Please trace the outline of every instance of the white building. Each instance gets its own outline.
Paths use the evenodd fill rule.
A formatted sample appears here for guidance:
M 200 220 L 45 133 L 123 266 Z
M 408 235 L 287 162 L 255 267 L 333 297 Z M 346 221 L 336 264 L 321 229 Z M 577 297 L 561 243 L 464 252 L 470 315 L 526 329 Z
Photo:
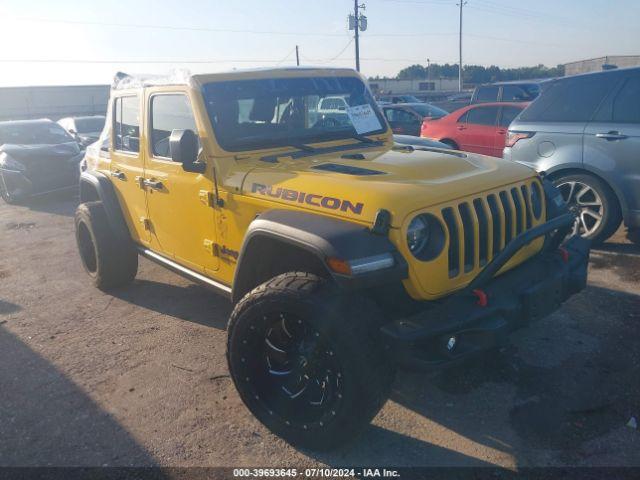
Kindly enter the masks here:
M 457 91 L 458 87 L 458 79 L 423 79 L 409 80 L 387 79 L 381 80 L 369 80 L 369 85 L 374 94 L 404 94 L 417 96 L 418 98 L 425 97 L 431 97 L 434 93 L 441 92 L 450 92 Z

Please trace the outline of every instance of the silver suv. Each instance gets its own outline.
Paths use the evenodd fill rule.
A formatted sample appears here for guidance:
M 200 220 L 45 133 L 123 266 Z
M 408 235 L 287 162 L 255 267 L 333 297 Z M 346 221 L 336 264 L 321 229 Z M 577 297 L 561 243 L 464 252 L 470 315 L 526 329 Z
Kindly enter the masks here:
M 581 210 L 573 229 L 596 243 L 604 241 L 616 231 L 623 219 L 631 234 L 629 238 L 637 238 L 640 227 L 640 68 L 606 71 L 557 79 L 547 85 L 540 96 L 511 123 L 504 152 L 504 158 L 522 163 L 545 173 L 560 189 L 566 201 Z

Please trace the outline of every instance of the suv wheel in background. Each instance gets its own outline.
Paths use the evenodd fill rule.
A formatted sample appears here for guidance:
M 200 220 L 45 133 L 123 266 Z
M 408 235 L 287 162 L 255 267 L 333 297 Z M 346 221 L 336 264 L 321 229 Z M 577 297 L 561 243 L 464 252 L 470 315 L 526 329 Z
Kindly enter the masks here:
M 138 253 L 130 243 L 120 240 L 111 229 L 101 201 L 81 203 L 76 210 L 75 220 L 76 239 L 83 266 L 97 288 L 104 290 L 126 285 L 135 278 L 138 267 Z
M 454 150 L 459 150 L 459 147 L 455 141 L 447 139 L 442 139 L 444 140 L 440 140 L 440 142 L 447 145 L 453 149 Z
M 583 237 L 591 239 L 594 244 L 603 242 L 613 235 L 620 225 L 622 218 L 620 207 L 617 199 L 611 189 L 600 179 L 589 174 L 570 174 L 554 178 L 554 183 L 559 189 L 564 199 L 570 206 L 578 209 L 579 213 L 572 234 L 578 233 Z
M 275 277 L 248 293 L 235 307 L 229 320 L 227 355 L 230 373 L 243 401 L 252 413 L 273 432 L 295 446 L 320 450 L 332 449 L 351 439 L 370 422 L 386 401 L 395 373 L 377 338 L 380 316 L 377 308 L 365 299 L 352 295 L 348 297 L 336 291 L 329 282 L 315 275 L 301 272 L 290 272 Z

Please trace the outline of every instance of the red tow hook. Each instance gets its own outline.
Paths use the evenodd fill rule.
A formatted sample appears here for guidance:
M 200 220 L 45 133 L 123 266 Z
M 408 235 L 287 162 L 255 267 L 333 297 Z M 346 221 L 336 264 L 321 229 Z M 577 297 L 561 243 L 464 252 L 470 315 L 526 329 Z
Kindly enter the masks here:
M 563 247 L 559 247 L 558 250 L 562 259 L 564 263 L 568 263 L 569 261 L 569 252 Z
M 481 307 L 486 307 L 488 304 L 488 297 L 486 293 L 483 290 L 479 289 L 474 289 L 472 292 L 473 295 L 477 297 L 478 301 L 475 304 Z

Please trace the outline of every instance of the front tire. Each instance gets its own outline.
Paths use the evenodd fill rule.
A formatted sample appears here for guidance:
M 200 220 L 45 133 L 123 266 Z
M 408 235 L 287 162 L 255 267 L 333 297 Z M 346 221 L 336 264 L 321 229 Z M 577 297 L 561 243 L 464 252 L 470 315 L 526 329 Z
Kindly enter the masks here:
M 138 255 L 133 245 L 120 239 L 111 229 L 102 202 L 97 201 L 80 204 L 76 210 L 75 221 L 76 239 L 83 267 L 98 289 L 107 290 L 128 284 L 135 278 L 138 267 Z
M 340 295 L 326 280 L 308 273 L 292 272 L 277 276 L 248 293 L 236 306 L 229 320 L 227 357 L 231 376 L 245 405 L 265 426 L 294 446 L 316 450 L 329 450 L 352 439 L 369 423 L 386 402 L 394 375 L 393 368 L 386 358 L 377 337 L 380 319 L 376 308 L 363 299 Z
M 621 210 L 615 195 L 608 185 L 598 178 L 588 174 L 571 174 L 563 176 L 554 179 L 554 185 L 558 187 L 565 201 L 571 206 L 579 209 L 579 215 L 574 225 L 573 234 L 578 234 L 589 239 L 595 244 L 602 243 L 617 231 L 622 220 Z

